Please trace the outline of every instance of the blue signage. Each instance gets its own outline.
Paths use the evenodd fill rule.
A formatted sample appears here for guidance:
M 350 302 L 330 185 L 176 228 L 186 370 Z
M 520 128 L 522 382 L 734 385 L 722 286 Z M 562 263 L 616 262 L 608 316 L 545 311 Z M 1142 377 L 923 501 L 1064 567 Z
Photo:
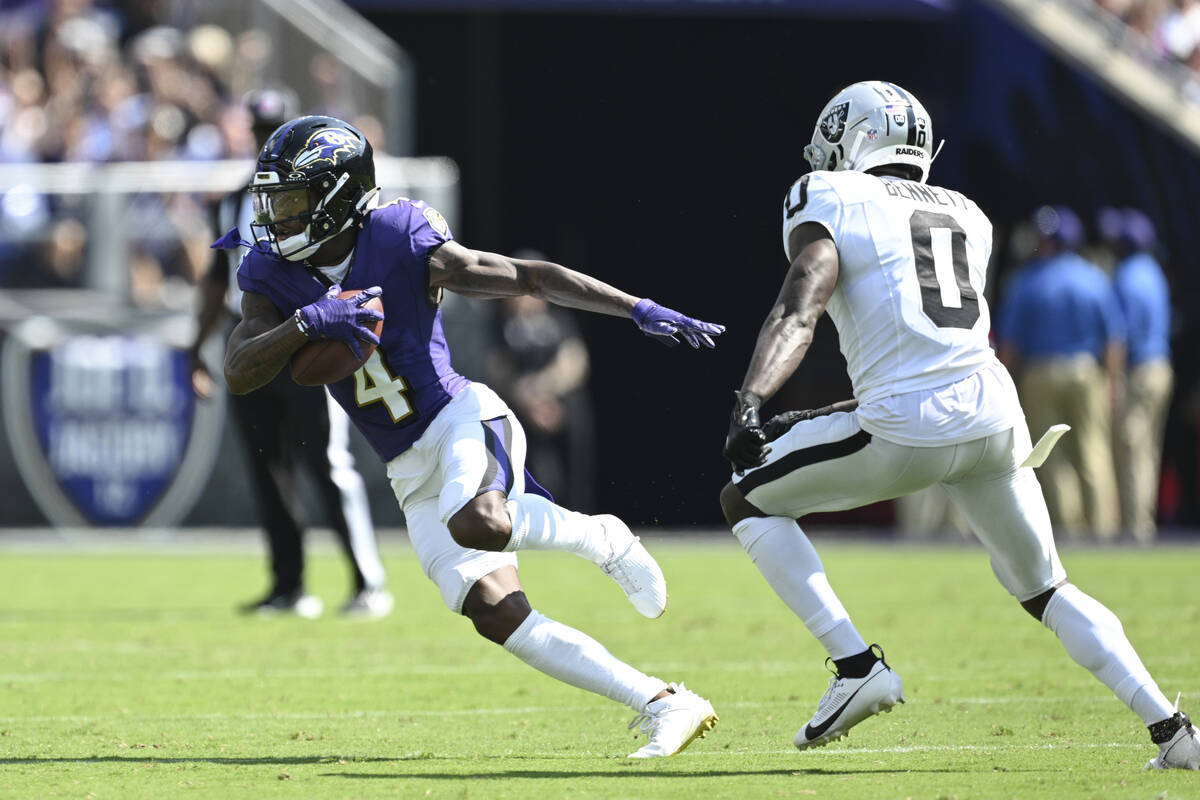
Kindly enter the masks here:
M 211 468 L 219 436 L 219 410 L 194 401 L 185 351 L 170 341 L 172 330 L 181 327 L 176 319 L 148 319 L 140 326 L 122 320 L 120 329 L 93 321 L 33 319 L 12 330 L 3 352 L 5 417 L 21 474 L 50 520 L 61 525 L 126 526 L 145 524 L 170 525 L 179 521 L 197 497 Z

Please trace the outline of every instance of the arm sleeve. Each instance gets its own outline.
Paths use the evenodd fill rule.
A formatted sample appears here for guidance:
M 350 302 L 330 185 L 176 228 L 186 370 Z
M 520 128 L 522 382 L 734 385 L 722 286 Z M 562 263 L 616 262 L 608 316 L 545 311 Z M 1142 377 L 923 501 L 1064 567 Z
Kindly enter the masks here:
M 841 198 L 826 177 L 820 173 L 811 173 L 798 179 L 789 190 L 784 199 L 782 241 L 785 254 L 790 264 L 793 257 L 788 248 L 791 232 L 800 225 L 806 222 L 815 222 L 826 229 L 837 244 L 843 216 L 843 204 Z

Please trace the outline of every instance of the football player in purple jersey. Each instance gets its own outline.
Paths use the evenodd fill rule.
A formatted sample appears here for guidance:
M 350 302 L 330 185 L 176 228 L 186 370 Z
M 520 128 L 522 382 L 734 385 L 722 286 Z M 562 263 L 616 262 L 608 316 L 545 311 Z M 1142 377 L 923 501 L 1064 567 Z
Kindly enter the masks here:
M 649 742 L 630 757 L 672 756 L 715 725 L 717 717 L 710 702 L 682 686 L 649 676 L 614 657 L 598 641 L 532 610 L 519 579 L 515 550 L 563 549 L 592 561 L 617 582 L 639 613 L 654 619 L 666 610 L 666 585 L 659 566 L 622 521 L 611 515 L 586 516 L 558 506 L 524 469 L 525 436 L 514 414 L 493 391 L 454 372 L 444 337 L 438 305 L 443 289 L 482 299 L 531 294 L 559 305 L 632 319 L 643 332 L 665 343 L 712 347 L 723 326 L 699 321 L 560 265 L 472 250 L 455 241 L 443 216 L 422 202 L 403 199 L 378 208 L 372 148 L 358 129 L 332 117 L 308 116 L 282 124 L 264 145 L 250 190 L 255 206 L 255 238 L 237 273 L 243 296 L 243 318 L 228 342 L 225 377 L 233 393 L 252 392 L 277 374 L 300 347 L 311 340 L 338 339 L 361 355 L 360 341 L 378 345 L 354 375 L 327 386 L 383 460 L 418 559 L 449 608 L 470 618 L 479 633 L 547 675 L 630 706 Z M 387 315 L 378 338 L 366 327 L 380 315 L 362 304 L 371 296 L 382 296 Z M 233 230 L 213 246 L 236 246 L 240 238 Z M 339 300 L 341 288 L 364 289 L 357 295 Z

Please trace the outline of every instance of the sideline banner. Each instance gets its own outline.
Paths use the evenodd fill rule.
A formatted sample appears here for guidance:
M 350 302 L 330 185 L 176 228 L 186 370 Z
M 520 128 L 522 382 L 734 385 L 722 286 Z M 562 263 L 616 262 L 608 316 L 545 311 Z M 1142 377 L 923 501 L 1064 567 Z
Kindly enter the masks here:
M 120 319 L 97 319 L 32 317 L 8 329 L 1 358 L 6 428 L 20 473 L 42 511 L 57 526 L 174 526 L 182 520 L 205 486 L 219 447 L 225 400 L 223 391 L 209 401 L 198 403 L 192 391 L 186 347 L 194 325 L 187 315 L 135 315 Z

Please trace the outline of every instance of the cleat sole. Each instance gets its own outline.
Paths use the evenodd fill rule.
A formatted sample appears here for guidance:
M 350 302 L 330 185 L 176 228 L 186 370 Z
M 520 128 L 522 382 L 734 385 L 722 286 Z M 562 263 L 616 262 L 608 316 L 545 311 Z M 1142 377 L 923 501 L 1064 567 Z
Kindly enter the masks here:
M 712 730 L 719 720 L 719 716 L 713 713 L 701 721 L 691 736 L 687 739 L 673 752 L 668 755 L 672 756 L 676 755 L 684 750 L 697 738 L 706 738 L 707 732 Z
M 810 742 L 800 743 L 792 742 L 799 751 L 818 748 L 844 738 L 848 735 L 849 729 L 836 728 L 827 732 L 825 735 Z M 871 708 L 871 714 L 855 725 L 880 713 L 890 713 L 896 703 L 887 704 L 881 702 Z M 900 703 L 904 703 L 905 699 L 901 696 L 896 700 Z

